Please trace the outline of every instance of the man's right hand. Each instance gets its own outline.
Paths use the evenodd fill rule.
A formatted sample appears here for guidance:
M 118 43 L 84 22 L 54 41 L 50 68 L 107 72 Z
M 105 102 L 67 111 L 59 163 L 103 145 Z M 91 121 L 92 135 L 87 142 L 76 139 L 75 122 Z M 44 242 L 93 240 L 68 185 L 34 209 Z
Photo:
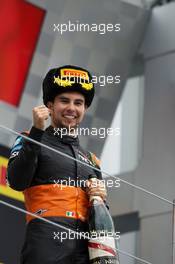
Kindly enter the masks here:
M 45 121 L 49 118 L 50 112 L 48 108 L 44 105 L 39 106 L 35 107 L 33 109 L 33 123 L 34 127 L 38 128 L 39 129 L 44 130 L 45 125 Z

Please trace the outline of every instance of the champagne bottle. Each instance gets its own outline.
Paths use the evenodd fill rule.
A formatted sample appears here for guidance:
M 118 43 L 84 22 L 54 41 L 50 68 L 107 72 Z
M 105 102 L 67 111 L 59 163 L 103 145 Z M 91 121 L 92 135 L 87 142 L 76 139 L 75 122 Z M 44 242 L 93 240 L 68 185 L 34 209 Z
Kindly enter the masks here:
M 88 242 L 88 246 L 90 261 L 91 264 L 119 264 L 119 258 L 117 250 L 117 243 L 115 239 L 115 231 L 113 221 L 111 216 L 108 210 L 101 197 L 99 196 L 90 196 L 90 200 L 89 221 L 89 228 L 90 238 Z M 91 175 L 90 174 L 89 179 L 95 188 L 95 183 L 97 183 L 96 175 Z

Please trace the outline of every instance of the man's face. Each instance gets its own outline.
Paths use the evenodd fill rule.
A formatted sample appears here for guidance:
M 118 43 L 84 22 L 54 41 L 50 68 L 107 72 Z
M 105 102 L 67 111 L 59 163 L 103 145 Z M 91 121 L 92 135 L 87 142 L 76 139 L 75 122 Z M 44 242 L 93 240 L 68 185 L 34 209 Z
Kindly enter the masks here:
M 51 110 L 51 114 L 52 124 L 54 127 L 58 127 L 75 128 L 81 122 L 83 118 L 87 108 L 85 105 L 85 99 L 83 95 L 77 92 L 67 92 L 59 94 L 55 97 L 54 102 L 49 102 L 47 107 Z

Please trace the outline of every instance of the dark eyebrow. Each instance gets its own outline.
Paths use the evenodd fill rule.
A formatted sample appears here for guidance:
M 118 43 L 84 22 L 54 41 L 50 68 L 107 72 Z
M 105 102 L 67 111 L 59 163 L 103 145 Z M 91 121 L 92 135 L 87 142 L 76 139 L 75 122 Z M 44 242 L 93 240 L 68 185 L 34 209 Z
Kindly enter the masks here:
M 65 99 L 69 100 L 69 98 L 61 95 L 60 94 L 59 99 Z
M 64 100 L 70 100 L 68 97 L 61 95 L 60 94 L 59 99 Z M 79 102 L 84 103 L 84 100 L 79 98 L 74 100 L 76 101 L 74 102 Z
M 82 102 L 83 104 L 84 100 L 82 99 L 75 99 L 76 102 Z

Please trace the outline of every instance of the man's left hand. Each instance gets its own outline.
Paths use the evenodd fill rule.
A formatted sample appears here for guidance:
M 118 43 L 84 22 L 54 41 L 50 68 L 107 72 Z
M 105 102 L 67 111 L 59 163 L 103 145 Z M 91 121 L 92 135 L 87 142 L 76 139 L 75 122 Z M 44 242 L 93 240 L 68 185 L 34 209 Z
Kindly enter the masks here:
M 86 182 L 87 190 L 87 194 L 90 196 L 99 196 L 104 200 L 106 200 L 107 194 L 107 193 L 104 182 L 103 180 L 95 179 L 96 180 L 91 181 L 93 180 L 89 180 Z

